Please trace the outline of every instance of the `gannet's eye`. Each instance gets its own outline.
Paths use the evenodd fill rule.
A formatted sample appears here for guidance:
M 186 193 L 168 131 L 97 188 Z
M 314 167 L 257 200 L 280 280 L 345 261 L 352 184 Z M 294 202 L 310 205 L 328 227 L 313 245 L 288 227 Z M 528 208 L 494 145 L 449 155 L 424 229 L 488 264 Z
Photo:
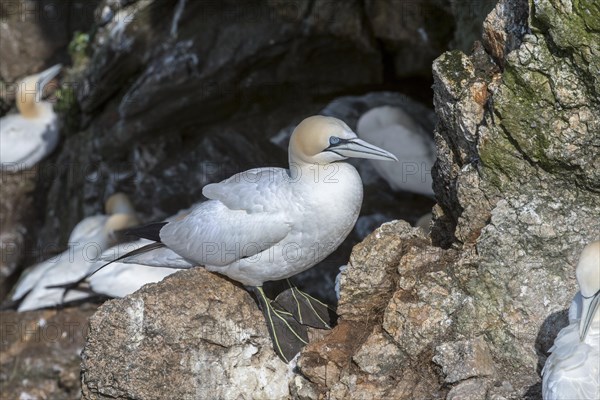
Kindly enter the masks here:
M 331 136 L 329 139 L 330 146 L 331 145 L 336 145 L 340 143 L 340 138 L 335 136 Z

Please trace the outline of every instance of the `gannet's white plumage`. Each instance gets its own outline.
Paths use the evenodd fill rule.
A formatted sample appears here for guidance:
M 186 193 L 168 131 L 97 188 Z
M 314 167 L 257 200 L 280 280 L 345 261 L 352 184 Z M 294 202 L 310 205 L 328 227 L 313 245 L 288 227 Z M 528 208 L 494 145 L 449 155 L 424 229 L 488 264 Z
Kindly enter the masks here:
M 33 266 L 29 267 L 17 284 L 10 299 L 17 300 L 22 298 L 38 284 L 44 274 L 63 258 L 68 257 L 68 250 L 58 255 Z M 104 215 L 95 215 L 85 218 L 76 225 L 69 236 L 68 243 L 85 243 L 89 242 L 90 238 L 94 238 L 103 227 L 108 217 Z
M 90 294 L 75 290 L 69 291 L 63 299 L 64 290 L 57 288 L 48 288 L 48 286 L 64 284 L 79 279 L 86 274 L 91 264 L 95 262 L 102 252 L 115 242 L 114 232 L 137 224 L 138 222 L 130 202 L 125 195 L 119 193 L 110 197 L 106 203 L 106 211 L 108 215 L 99 215 L 88 217 L 76 225 L 69 238 L 69 249 L 62 253 L 31 268 L 17 285 L 11 300 L 15 301 L 22 299 L 18 308 L 19 312 L 60 305 L 64 302 L 70 302 L 86 298 Z
M 553 346 L 550 350 L 551 354 L 546 361 L 543 371 L 543 388 L 542 392 L 544 400 L 584 399 L 600 399 L 600 244 L 599 240 L 585 247 L 580 257 L 576 272 L 578 283 L 580 288 L 571 305 L 569 312 L 569 325 L 561 330 L 556 338 Z
M 123 297 L 136 291 L 146 284 L 158 282 L 170 275 L 178 271 L 178 269 L 172 268 L 151 267 L 144 265 L 134 263 L 114 262 L 101 269 L 98 268 L 106 263 L 105 259 L 112 260 L 130 251 L 152 243 L 150 240 L 140 239 L 138 241 L 120 244 L 109 249 L 104 252 L 100 260 L 95 262 L 89 269 L 88 274 L 98 269 L 99 271 L 88 277 L 87 281 L 93 293 L 100 294 L 110 297 Z
M 373 144 L 387 149 L 399 159 L 401 163 L 389 163 L 378 161 L 372 161 L 374 167 L 377 171 L 390 185 L 392 189 L 413 192 L 433 197 L 431 170 L 435 161 L 435 145 L 429 134 L 409 115 L 398 107 L 382 106 L 370 110 L 361 116 L 357 124 L 357 132 L 358 136 Z
M 278 280 L 290 277 L 312 267 L 336 249 L 350 232 L 358 217 L 363 195 L 361 179 L 354 167 L 342 161 L 350 157 L 397 160 L 393 155 L 362 140 L 343 122 L 335 118 L 314 115 L 306 119 L 296 128 L 290 140 L 289 153 L 290 169 L 272 168 L 258 168 L 237 174 L 221 182 L 204 186 L 203 193 L 209 200 L 193 208 L 187 216 L 167 223 L 160 229 L 160 239 L 178 262 L 205 266 L 208 270 L 217 272 L 249 286 L 261 286 L 265 281 Z
M 56 65 L 38 74 L 26 77 L 18 85 L 16 92 L 16 105 L 20 113 L 6 116 L 0 119 L 0 164 L 5 167 L 23 169 L 32 167 L 54 150 L 59 140 L 59 133 L 57 123 L 57 117 L 50 102 L 42 101 L 43 89 L 60 71 L 62 65 Z

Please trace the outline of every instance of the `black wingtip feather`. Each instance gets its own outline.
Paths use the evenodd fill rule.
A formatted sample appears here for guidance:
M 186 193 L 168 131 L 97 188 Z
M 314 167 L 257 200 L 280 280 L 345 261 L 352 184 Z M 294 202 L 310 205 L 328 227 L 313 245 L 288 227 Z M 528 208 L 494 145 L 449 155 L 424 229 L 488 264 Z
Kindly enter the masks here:
M 168 222 L 159 222 L 157 223 L 153 223 L 129 229 L 125 231 L 125 235 L 132 236 L 138 238 L 142 238 L 150 240 L 156 242 L 161 242 L 160 231 Z

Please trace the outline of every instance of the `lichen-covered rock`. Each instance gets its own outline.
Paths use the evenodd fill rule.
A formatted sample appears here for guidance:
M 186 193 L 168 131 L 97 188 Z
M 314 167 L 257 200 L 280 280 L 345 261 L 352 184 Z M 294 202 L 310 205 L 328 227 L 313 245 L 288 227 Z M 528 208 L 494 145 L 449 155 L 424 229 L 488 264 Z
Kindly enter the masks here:
M 588 7 L 586 12 L 576 14 L 553 1 L 533 2 L 531 34 L 521 35 L 527 14 L 522 12 L 525 2 L 500 2 L 490 19 L 510 36 L 514 51 L 493 54 L 496 59 L 502 56 L 503 71 L 490 67 L 490 61 L 478 48 L 470 58 L 458 52 L 444 54 L 434 64 L 436 107 L 440 121 L 436 132 L 439 145 L 437 173 L 441 179 L 435 189 L 445 217 L 453 220 L 454 226 L 449 232 L 447 222 L 434 228 L 434 238 L 456 237 L 463 243 L 461 259 L 476 267 L 472 272 L 457 270 L 464 290 L 472 297 L 474 313 L 478 317 L 479 327 L 458 324 L 458 333 L 468 336 L 484 334 L 494 359 L 501 367 L 496 377 L 510 383 L 511 396 L 535 395 L 539 377 L 533 372 L 544 362 L 548 347 L 565 320 L 563 311 L 575 292 L 574 266 L 580 251 L 585 244 L 597 238 L 600 226 L 600 198 L 598 194 L 598 158 L 593 155 L 598 146 L 598 120 L 590 117 L 600 112 L 595 82 L 588 72 L 598 66 L 599 59 L 589 53 L 585 62 L 578 54 L 586 53 L 586 41 L 597 35 L 588 21 L 600 18 L 597 6 Z M 574 25 L 578 14 L 583 47 L 575 48 L 565 27 Z M 483 103 L 470 95 L 483 84 L 487 87 Z M 488 34 L 483 46 L 489 49 L 497 47 Z M 460 121 L 475 121 L 470 126 Z
M 125 298 L 106 302 L 90 320 L 90 333 L 83 353 L 82 376 L 84 399 L 163 399 L 167 398 L 188 399 L 285 399 L 289 397 L 288 367 L 273 352 L 262 314 L 249 294 L 221 277 L 199 268 L 173 274 L 159 284 L 152 284 Z
M 529 30 L 527 23 L 527 18 L 529 11 L 529 3 L 519 0 L 501 0 L 495 8 L 487 16 L 483 24 L 483 40 L 488 52 L 500 66 L 503 66 L 506 56 L 512 51 L 519 47 L 523 37 Z
M 596 21 L 600 19 L 599 7 L 582 2 L 572 6 L 555 1 L 534 1 L 529 25 L 527 1 L 501 1 L 489 17 L 484 45 L 476 45 L 470 57 L 457 51 L 444 54 L 433 63 L 435 104 L 439 120 L 435 133 L 438 150 L 434 187 L 439 206 L 434 208 L 433 242 L 448 249 L 433 247 L 424 238 L 412 237 L 402 222 L 383 226 L 355 248 L 348 267 L 341 276 L 340 325 L 329 336 L 306 347 L 298 363 L 301 373 L 318 386 L 322 396 L 336 399 L 351 395 L 360 398 L 472 398 L 477 399 L 540 398 L 539 372 L 557 332 L 566 324 L 565 310 L 575 292 L 574 266 L 584 244 L 597 239 L 600 231 L 600 197 L 598 193 L 598 120 L 590 115 L 600 115 L 597 80 L 588 73 L 598 68 Z M 393 374 L 382 378 L 379 373 L 402 362 Z M 344 352 L 329 351 L 340 346 L 344 343 Z

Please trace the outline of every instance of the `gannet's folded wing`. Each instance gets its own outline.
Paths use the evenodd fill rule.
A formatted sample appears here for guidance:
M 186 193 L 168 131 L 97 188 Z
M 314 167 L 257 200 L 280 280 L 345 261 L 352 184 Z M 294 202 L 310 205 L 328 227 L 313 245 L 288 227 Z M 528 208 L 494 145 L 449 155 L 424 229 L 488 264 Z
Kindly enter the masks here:
M 68 243 L 69 249 L 29 268 L 23 275 L 17 284 L 12 296 L 12 300 L 17 300 L 21 299 L 35 288 L 39 292 L 43 292 L 46 285 L 61 283 L 59 279 L 65 279 L 66 282 L 75 277 L 73 276 L 59 272 L 63 267 L 67 273 L 76 273 L 77 267 L 80 263 L 86 264 L 86 257 L 85 253 L 86 245 L 93 250 L 95 245 L 94 241 L 97 236 L 104 228 L 104 224 L 108 218 L 106 215 L 96 215 L 85 218 L 76 225 L 72 231 Z
M 79 300 L 89 297 L 88 293 L 82 292 L 75 290 L 66 293 L 61 289 L 49 288 L 49 286 L 58 285 L 75 280 L 83 276 L 91 261 L 86 257 L 86 253 L 80 245 L 72 250 L 67 250 L 55 258 L 50 268 L 44 270 L 42 275 L 37 281 L 31 290 L 24 298 L 18 308 L 19 312 L 57 306 L 61 304 Z
M 57 259 L 50 259 L 32 266 L 27 269 L 17 283 L 11 299 L 14 301 L 20 300 L 32 290 L 48 270 L 52 268 L 57 261 Z
M 207 185 L 203 189 L 203 195 L 208 198 L 214 200 L 218 200 L 232 210 L 244 210 L 249 213 L 260 212 L 269 212 L 283 210 L 290 204 L 289 199 L 286 195 L 290 193 L 285 189 L 291 178 L 290 178 L 286 169 L 278 168 L 256 168 L 235 175 L 221 182 Z
M 188 215 L 180 220 L 168 223 L 160 230 L 160 236 L 162 243 L 183 257 L 201 265 L 224 266 L 243 258 L 251 257 L 268 249 L 285 238 L 290 231 L 290 226 L 286 221 L 284 212 L 254 212 L 250 213 L 244 210 L 231 209 L 219 200 L 210 200 L 198 206 Z

